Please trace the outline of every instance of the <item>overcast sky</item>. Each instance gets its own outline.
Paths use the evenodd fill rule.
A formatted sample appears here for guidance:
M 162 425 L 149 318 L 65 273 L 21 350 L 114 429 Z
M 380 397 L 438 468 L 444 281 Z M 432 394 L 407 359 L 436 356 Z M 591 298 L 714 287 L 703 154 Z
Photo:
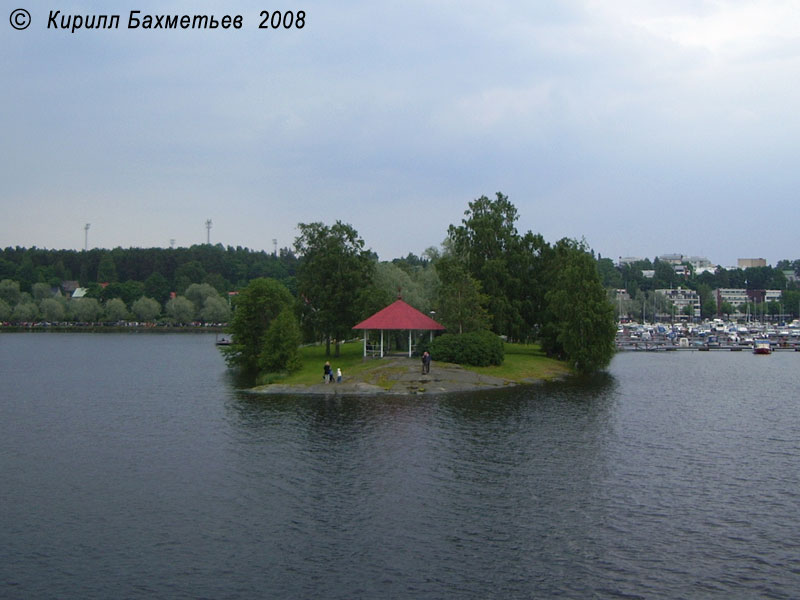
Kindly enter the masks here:
M 242 1 L 193 2 L 6 0 L 0 20 L 0 147 L 0 246 L 83 248 L 85 223 L 90 223 L 89 247 L 187 246 L 206 241 L 205 221 L 212 218 L 211 243 L 272 250 L 273 244 L 292 247 L 298 222 L 341 220 L 351 224 L 384 261 L 441 244 L 449 224 L 459 224 L 470 200 L 502 190 L 519 210 L 518 230 L 539 232 L 551 243 L 563 237 L 583 238 L 602 256 L 702 255 L 726 267 L 741 257 L 764 257 L 770 264 L 800 257 L 800 151 L 800 12 L 795 1 L 540 1 L 289 1 L 275 8 L 307 12 L 304 29 L 259 30 L 260 14 L 270 3 Z M 245 24 L 240 31 L 127 30 L 130 10 L 153 14 L 241 14 Z M 121 14 L 120 29 L 65 31 L 46 28 L 51 9 L 64 15 Z M 32 26 L 20 32 L 10 27 L 10 12 L 22 6 L 32 14 Z

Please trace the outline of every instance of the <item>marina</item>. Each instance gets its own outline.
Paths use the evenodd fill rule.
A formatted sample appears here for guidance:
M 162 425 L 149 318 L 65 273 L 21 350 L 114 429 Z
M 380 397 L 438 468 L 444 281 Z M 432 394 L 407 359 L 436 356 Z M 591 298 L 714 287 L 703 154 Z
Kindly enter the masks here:
M 619 323 L 615 343 L 618 351 L 751 351 L 758 354 L 767 354 L 780 351 L 793 351 L 800 352 L 800 320 L 776 325 L 760 323 L 741 324 L 715 319 L 696 324 L 686 323 L 643 323 L 629 322 Z

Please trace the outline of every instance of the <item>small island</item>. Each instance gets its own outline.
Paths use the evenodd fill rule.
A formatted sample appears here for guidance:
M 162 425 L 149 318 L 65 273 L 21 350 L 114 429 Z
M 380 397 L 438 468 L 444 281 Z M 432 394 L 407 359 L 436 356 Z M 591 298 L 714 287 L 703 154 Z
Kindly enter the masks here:
M 613 307 L 599 277 L 596 258 L 584 242 L 564 238 L 552 245 L 533 232 L 521 234 L 516 230 L 517 211 L 507 197 L 498 192 L 493 200 L 483 196 L 470 203 L 460 226 L 450 225 L 442 248 L 428 248 L 425 258 L 414 257 L 382 265 L 350 224 L 299 223 L 295 247 L 299 262 L 292 289 L 271 278 L 256 278 L 234 296 L 229 345 L 220 348 L 230 366 L 254 377 L 259 391 L 329 393 L 323 385 L 354 393 L 415 393 L 458 391 L 527 383 L 570 372 L 591 373 L 605 368 L 613 357 L 616 326 Z M 342 364 L 344 342 L 363 335 L 356 355 L 361 364 Z M 553 362 L 546 372 L 519 363 L 508 367 L 512 355 L 531 365 L 545 358 Z M 327 365 L 325 373 L 343 371 L 342 383 L 322 382 L 322 365 Z M 438 367 L 424 374 L 418 357 L 429 354 Z M 324 356 L 308 356 L 307 348 L 318 344 Z M 388 355 L 402 353 L 405 360 Z

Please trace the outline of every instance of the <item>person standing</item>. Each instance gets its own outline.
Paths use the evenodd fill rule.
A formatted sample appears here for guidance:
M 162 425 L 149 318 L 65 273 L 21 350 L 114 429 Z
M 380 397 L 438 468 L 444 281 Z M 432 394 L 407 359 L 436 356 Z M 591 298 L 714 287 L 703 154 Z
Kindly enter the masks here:
M 331 382 L 332 380 L 332 373 L 331 366 L 329 361 L 326 361 L 324 367 L 324 373 L 323 377 L 326 384 Z
M 427 374 L 430 372 L 431 356 L 429 352 L 425 351 L 422 356 L 422 373 Z
M 342 376 L 343 376 L 341 368 L 337 368 L 337 380 L 336 378 L 337 383 L 341 383 L 342 381 Z

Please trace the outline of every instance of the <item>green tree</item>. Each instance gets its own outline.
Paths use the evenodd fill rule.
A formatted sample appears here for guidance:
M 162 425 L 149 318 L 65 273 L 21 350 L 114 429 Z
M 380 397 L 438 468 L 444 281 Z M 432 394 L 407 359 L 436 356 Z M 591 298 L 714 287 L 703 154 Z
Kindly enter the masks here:
M 149 298 L 151 298 L 162 304 L 168 300 L 170 292 L 170 286 L 168 281 L 160 272 L 153 272 L 144 282 L 144 295 Z
M 727 316 L 728 319 L 730 319 L 730 315 L 736 312 L 734 305 L 727 301 L 723 301 L 720 306 L 720 313 Z
M 193 303 L 184 296 L 178 296 L 169 300 L 165 306 L 165 312 L 172 322 L 178 324 L 185 324 L 190 323 L 194 320 L 195 308 Z
M 453 257 L 444 257 L 436 262 L 436 268 L 441 284 L 439 288 L 437 319 L 446 327 L 449 332 L 461 334 L 468 332 L 489 329 L 490 319 L 485 307 L 488 301 L 488 297 L 481 293 L 479 283 L 469 273 L 464 265 L 457 259 Z
M 117 275 L 115 263 L 111 252 L 104 252 L 100 258 L 97 273 L 97 281 L 103 283 L 111 283 L 117 281 Z
M 19 283 L 10 279 L 5 279 L 0 282 L 0 298 L 11 306 L 15 306 L 20 300 L 21 292 Z
M 767 312 L 770 316 L 774 317 L 780 314 L 781 310 L 780 303 L 775 301 L 771 301 L 767 303 Z
M 595 260 L 587 251 L 584 244 L 571 240 L 564 239 L 557 243 L 555 250 L 554 278 L 546 295 L 549 316 L 542 330 L 542 346 L 550 353 L 568 361 L 580 372 L 589 373 L 605 368 L 615 353 L 614 341 L 616 332 L 613 304 L 609 301 L 601 283 Z
M 287 288 L 279 282 L 272 279 L 259 278 L 251 281 L 235 298 L 233 316 L 229 326 L 229 331 L 232 335 L 232 345 L 222 348 L 226 360 L 230 366 L 236 366 L 248 372 L 254 373 L 259 370 L 259 358 L 264 348 L 265 335 L 272 321 L 284 310 L 293 306 L 294 300 Z
M 623 279 L 621 273 L 615 266 L 612 260 L 608 258 L 599 258 L 597 262 L 602 284 L 605 288 L 620 289 L 623 287 Z
M 127 320 L 130 316 L 125 303 L 121 298 L 114 298 L 106 302 L 105 311 L 106 320 L 115 322 Z
M 717 303 L 715 298 L 711 294 L 705 298 L 705 299 L 701 301 L 701 317 L 705 319 L 712 318 L 717 315 Z
M 299 224 L 300 235 L 295 239 L 295 248 L 302 258 L 298 273 L 298 290 L 304 306 L 304 316 L 318 336 L 326 341 L 326 355 L 330 355 L 330 339 L 336 339 L 335 355 L 339 356 L 339 343 L 351 335 L 351 329 L 358 321 L 358 295 L 371 284 L 374 270 L 374 263 L 369 251 L 364 249 L 364 242 L 352 226 L 338 221 L 329 227 L 321 223 Z
M 290 307 L 286 307 L 272 320 L 264 336 L 262 351 L 258 358 L 260 370 L 263 372 L 272 373 L 286 371 L 291 372 L 297 370 L 301 365 L 299 354 L 299 348 L 302 338 L 298 322 L 293 311 Z
M 4 299 L 0 298 L 0 322 L 8 321 L 11 317 L 12 313 L 12 308 Z
M 361 290 L 356 300 L 357 314 L 358 315 L 356 321 L 359 322 L 369 317 L 389 305 L 395 297 L 388 292 L 383 288 L 373 284 Z M 313 330 L 311 336 L 313 339 Z
M 213 323 L 226 323 L 230 318 L 230 310 L 227 301 L 218 296 L 208 296 L 205 300 L 200 315 L 201 319 L 206 322 Z
M 66 311 L 63 303 L 54 298 L 46 298 L 41 301 L 39 308 L 43 319 L 52 322 L 59 322 L 64 321 Z
M 95 298 L 80 298 L 71 300 L 69 307 L 74 320 L 80 322 L 85 322 L 89 323 L 97 321 L 102 311 L 100 304 Z
M 39 309 L 33 301 L 29 300 L 24 300 L 16 305 L 12 313 L 12 320 L 19 322 L 32 322 L 37 320 L 39 315 Z
M 134 302 L 131 307 L 133 313 L 139 321 L 146 322 L 153 322 L 161 313 L 161 304 L 154 299 L 143 296 Z
M 789 314 L 794 318 L 800 318 L 800 291 L 794 290 L 787 290 L 782 293 L 782 303 L 783 303 L 785 312 Z
M 201 283 L 204 279 L 206 275 L 206 271 L 199 261 L 193 260 L 180 265 L 175 271 L 175 290 L 179 293 L 184 293 L 187 288 L 193 283 Z
M 30 291 L 34 299 L 37 303 L 46 298 L 51 298 L 53 294 L 51 287 L 48 283 L 34 283 Z
M 481 286 L 481 291 L 488 296 L 488 312 L 491 318 L 491 328 L 495 333 L 506 336 L 511 340 L 526 340 L 532 337 L 541 318 L 544 306 L 543 283 L 541 279 L 543 271 L 543 258 L 548 248 L 541 235 L 528 233 L 521 237 L 518 233 L 514 224 L 518 218 L 516 207 L 499 191 L 493 201 L 483 196 L 470 203 L 460 226 L 449 226 L 445 247 L 464 263 L 469 273 Z
M 219 294 L 213 286 L 207 283 L 193 283 L 186 288 L 185 297 L 191 301 L 195 308 L 195 316 L 199 318 L 205 306 L 207 298 L 211 298 L 220 299 Z
M 504 334 L 513 337 L 521 327 L 523 320 L 519 310 L 518 302 L 522 286 L 517 276 L 510 267 L 510 263 L 520 251 L 520 240 L 515 224 L 518 218 L 516 207 L 499 191 L 493 201 L 484 195 L 471 202 L 459 227 L 451 225 L 447 231 L 454 253 L 463 261 L 469 272 L 481 285 L 482 290 L 489 298 L 488 311 L 492 319 L 492 330 L 499 334 Z

